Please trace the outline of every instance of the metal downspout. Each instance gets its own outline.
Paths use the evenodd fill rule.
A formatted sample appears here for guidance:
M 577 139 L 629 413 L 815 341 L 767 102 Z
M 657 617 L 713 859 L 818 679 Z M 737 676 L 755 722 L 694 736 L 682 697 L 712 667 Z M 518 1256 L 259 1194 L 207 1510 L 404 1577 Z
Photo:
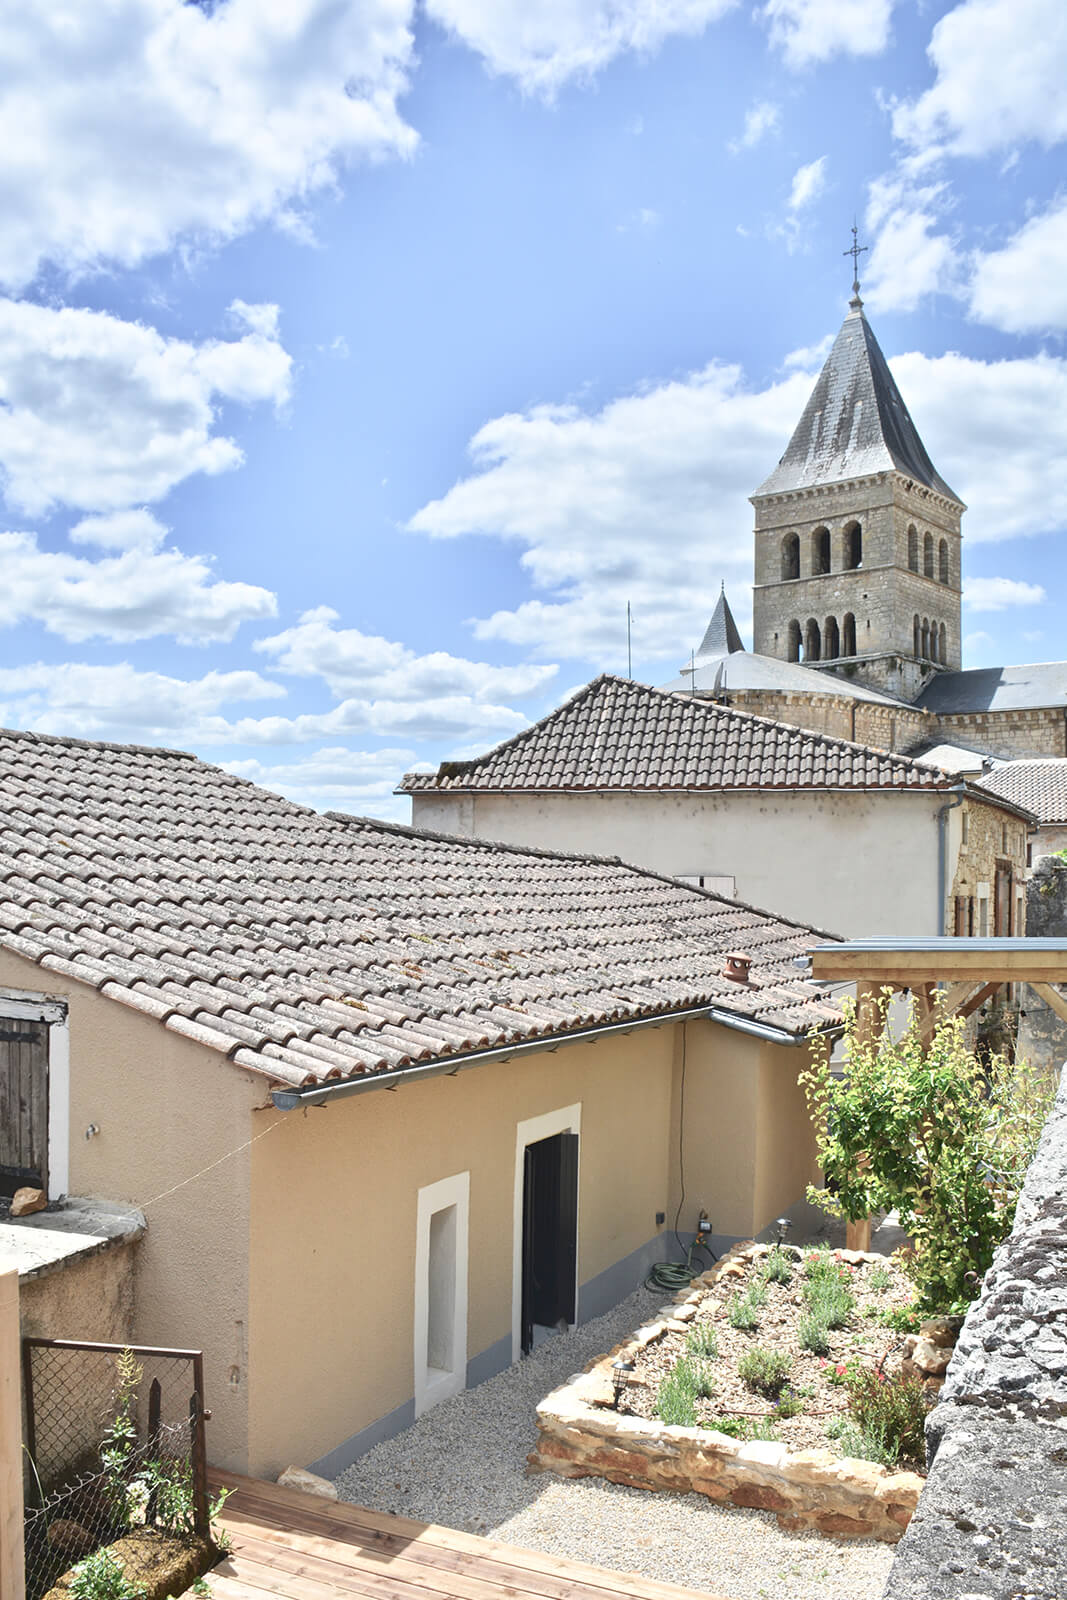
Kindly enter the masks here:
M 961 805 L 968 792 L 966 784 L 951 786 L 950 792 L 956 795 L 955 799 L 944 804 L 939 808 L 936 814 L 938 825 L 938 865 L 937 880 L 939 897 L 938 910 L 938 918 L 935 931 L 937 937 L 944 937 L 945 913 L 947 898 L 947 813 Z

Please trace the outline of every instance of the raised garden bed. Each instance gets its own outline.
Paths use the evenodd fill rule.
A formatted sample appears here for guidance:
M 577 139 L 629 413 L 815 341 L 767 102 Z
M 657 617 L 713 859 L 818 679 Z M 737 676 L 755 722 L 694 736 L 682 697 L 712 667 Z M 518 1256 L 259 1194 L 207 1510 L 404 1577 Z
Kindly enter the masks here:
M 784 1526 L 897 1540 L 905 1528 L 921 1492 L 921 1425 L 925 1396 L 897 1380 L 924 1378 L 911 1363 L 916 1338 L 886 1324 L 880 1313 L 909 1299 L 908 1282 L 883 1257 L 857 1252 L 816 1253 L 749 1245 L 736 1248 L 647 1326 L 544 1401 L 538 1411 L 539 1442 L 530 1466 L 571 1476 L 598 1475 L 641 1487 L 701 1492 L 718 1501 L 775 1510 Z M 902 1403 L 912 1423 L 904 1451 L 879 1454 L 871 1429 L 864 1435 L 850 1415 L 850 1396 L 857 1385 L 874 1391 L 873 1411 Z M 617 1391 L 615 1358 L 634 1363 L 624 1388 Z M 948 1348 L 931 1363 L 944 1369 Z M 927 1392 L 940 1383 L 926 1378 Z

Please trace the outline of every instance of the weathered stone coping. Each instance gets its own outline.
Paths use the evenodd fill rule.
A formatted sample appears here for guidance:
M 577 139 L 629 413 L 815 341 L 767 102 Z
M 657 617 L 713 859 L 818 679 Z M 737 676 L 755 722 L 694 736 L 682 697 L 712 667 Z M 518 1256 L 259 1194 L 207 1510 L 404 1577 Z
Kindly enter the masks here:
M 681 1427 L 614 1412 L 611 1362 L 619 1354 L 629 1355 L 690 1323 L 707 1287 L 721 1277 L 742 1276 L 770 1247 L 751 1244 L 736 1246 L 719 1262 L 627 1341 L 546 1397 L 537 1411 L 538 1445 L 528 1460 L 531 1471 L 549 1470 L 566 1477 L 599 1476 L 634 1487 L 703 1494 L 714 1501 L 777 1512 L 779 1524 L 790 1529 L 813 1528 L 824 1533 L 899 1541 L 917 1505 L 924 1479 L 912 1472 L 892 1472 L 875 1463 L 840 1457 L 829 1449 L 791 1451 L 778 1442 L 744 1442 L 709 1429 Z M 843 1250 L 842 1258 L 852 1261 L 882 1261 L 881 1257 Z
M 1013 1231 L 996 1254 L 980 1295 L 965 1320 L 938 1404 L 926 1422 L 930 1477 L 919 1510 L 892 1565 L 884 1600 L 1062 1600 L 1067 1594 L 1067 1080 L 1064 1076 L 1020 1199 Z
M 39 1278 L 103 1251 L 139 1240 L 147 1229 L 142 1211 L 105 1200 L 67 1196 L 60 1207 L 0 1223 L 0 1267 L 17 1269 L 21 1281 Z

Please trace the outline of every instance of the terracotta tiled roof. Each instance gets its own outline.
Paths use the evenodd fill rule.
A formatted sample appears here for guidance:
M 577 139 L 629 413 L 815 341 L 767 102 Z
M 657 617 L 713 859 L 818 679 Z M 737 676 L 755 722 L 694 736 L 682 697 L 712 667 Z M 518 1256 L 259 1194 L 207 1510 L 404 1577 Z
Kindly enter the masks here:
M 1041 823 L 1067 823 L 1067 758 L 1047 758 L 1043 759 L 1023 759 L 1006 762 L 981 778 L 977 786 L 1033 812 Z
M 616 677 L 603 675 L 532 727 L 474 760 L 444 763 L 436 774 L 407 774 L 401 786 L 403 793 L 433 790 L 686 789 L 939 789 L 950 781 L 946 774 L 909 758 L 679 694 L 668 693 Z
M 610 860 L 567 856 L 420 833 L 368 820 L 316 814 L 182 753 L 0 732 L 0 943 L 52 972 L 77 979 L 278 1082 L 295 1085 L 372 1073 L 587 1027 L 712 1004 L 795 1035 L 837 1019 L 837 1010 L 790 965 L 811 944 L 812 930 Z M 723 953 L 738 948 L 751 952 L 753 988 L 721 977 Z

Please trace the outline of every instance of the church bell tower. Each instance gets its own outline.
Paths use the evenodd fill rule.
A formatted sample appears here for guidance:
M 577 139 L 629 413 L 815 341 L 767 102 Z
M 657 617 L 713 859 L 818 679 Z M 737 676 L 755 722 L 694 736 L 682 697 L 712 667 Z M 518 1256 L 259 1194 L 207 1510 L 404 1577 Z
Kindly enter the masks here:
M 754 652 L 851 677 L 871 687 L 912 702 L 938 669 L 961 669 L 961 515 L 966 507 L 934 469 L 865 316 L 857 278 L 846 317 L 783 457 L 751 499 L 755 512 Z

